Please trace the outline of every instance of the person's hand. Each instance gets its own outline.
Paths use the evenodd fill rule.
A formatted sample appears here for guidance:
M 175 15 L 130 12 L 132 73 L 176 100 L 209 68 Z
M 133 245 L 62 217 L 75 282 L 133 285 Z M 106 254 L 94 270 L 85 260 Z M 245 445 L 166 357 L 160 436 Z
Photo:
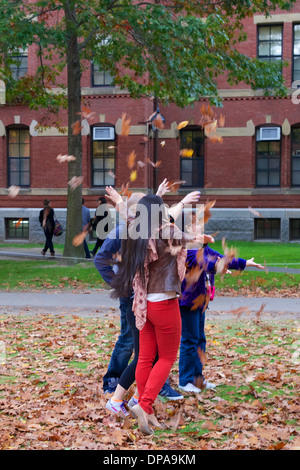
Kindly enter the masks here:
M 156 195 L 162 197 L 165 193 L 170 192 L 169 185 L 169 183 L 166 178 L 165 178 L 161 184 L 160 184 L 156 193 Z
M 111 186 L 107 186 L 106 189 L 107 194 L 105 194 L 105 196 L 108 201 L 109 202 L 115 206 L 119 203 L 122 202 L 123 202 L 122 196 L 112 187 Z
M 203 234 L 204 240 L 203 242 L 204 244 L 213 243 L 215 242 L 215 239 L 210 235 Z
M 259 264 L 254 262 L 254 257 L 246 261 L 246 266 L 249 267 L 249 266 L 251 267 L 255 267 L 259 269 L 264 269 L 264 266 L 263 266 Z
M 184 205 L 192 204 L 194 202 L 198 202 L 200 198 L 201 192 L 199 191 L 193 191 L 185 196 L 180 202 Z

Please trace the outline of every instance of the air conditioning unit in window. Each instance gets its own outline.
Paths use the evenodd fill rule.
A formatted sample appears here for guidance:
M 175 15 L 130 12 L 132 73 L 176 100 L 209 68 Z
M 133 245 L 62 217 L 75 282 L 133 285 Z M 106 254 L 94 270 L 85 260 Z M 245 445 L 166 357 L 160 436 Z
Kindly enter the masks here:
M 263 127 L 259 129 L 259 133 L 258 138 L 257 140 L 261 141 L 280 140 L 281 136 L 281 128 L 279 127 Z
M 115 138 L 115 132 L 113 127 L 94 127 L 93 130 L 93 140 L 114 140 Z

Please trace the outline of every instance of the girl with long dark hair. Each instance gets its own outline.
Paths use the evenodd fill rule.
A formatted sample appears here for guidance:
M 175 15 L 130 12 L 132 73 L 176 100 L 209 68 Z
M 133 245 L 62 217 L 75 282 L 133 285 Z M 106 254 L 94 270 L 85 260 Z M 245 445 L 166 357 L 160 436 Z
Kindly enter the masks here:
M 155 422 L 153 404 L 168 376 L 172 366 L 176 359 L 180 343 L 181 327 L 181 319 L 178 301 L 185 272 L 186 251 L 185 246 L 187 240 L 196 242 L 213 241 L 212 237 L 200 235 L 188 237 L 170 223 L 162 200 L 159 196 L 147 195 L 142 198 L 137 205 L 135 218 L 128 224 L 128 237 L 122 240 L 121 253 L 121 260 L 118 266 L 118 272 L 112 284 L 114 297 L 127 296 L 134 292 L 133 308 L 136 326 L 139 331 L 139 356 L 135 374 L 139 397 L 138 404 L 131 408 L 132 415 L 138 419 L 139 428 L 145 435 L 154 433 L 149 424 Z M 112 187 L 106 188 L 108 195 L 120 210 L 125 205 L 122 198 Z M 157 353 L 159 358 L 153 366 Z

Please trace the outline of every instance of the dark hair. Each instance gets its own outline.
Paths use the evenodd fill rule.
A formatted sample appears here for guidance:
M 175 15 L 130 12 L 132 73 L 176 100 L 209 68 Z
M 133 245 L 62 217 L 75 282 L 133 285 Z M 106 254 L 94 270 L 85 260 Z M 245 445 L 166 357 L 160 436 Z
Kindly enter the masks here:
M 132 284 L 136 273 L 140 274 L 142 283 L 145 283 L 145 279 L 144 264 L 147 253 L 148 243 L 150 238 L 155 236 L 158 238 L 163 221 L 166 216 L 163 201 L 159 196 L 153 195 L 146 195 L 138 203 L 136 207 L 136 216 L 129 229 L 127 238 L 122 240 L 121 247 L 121 260 L 118 266 L 118 271 L 112 282 L 112 286 L 113 290 L 112 295 L 113 298 L 124 297 L 130 296 L 132 291 Z M 153 215 L 155 210 L 159 210 L 158 217 L 158 225 L 153 224 Z M 129 235 L 134 233 L 141 235 L 133 238 Z M 147 220 L 143 219 L 143 215 L 147 216 Z
M 83 197 L 82 200 L 82 206 L 85 202 L 85 199 Z
M 46 199 L 45 198 L 43 202 L 44 206 L 48 206 L 50 204 L 50 200 Z
M 106 204 L 107 202 L 106 198 L 104 197 L 106 196 L 102 196 L 98 197 L 97 201 L 101 201 L 101 204 Z

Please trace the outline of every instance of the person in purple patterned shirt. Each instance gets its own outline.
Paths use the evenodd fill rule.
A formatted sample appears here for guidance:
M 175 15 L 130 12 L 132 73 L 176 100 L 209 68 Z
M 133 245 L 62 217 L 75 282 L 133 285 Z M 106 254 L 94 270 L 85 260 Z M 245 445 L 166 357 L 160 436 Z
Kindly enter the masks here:
M 182 324 L 182 328 L 179 361 L 179 389 L 186 392 L 200 393 L 202 388 L 214 388 L 215 385 L 205 380 L 202 373 L 203 365 L 201 361 L 198 349 L 205 353 L 206 346 L 205 327 L 205 311 L 208 301 L 213 299 L 214 278 L 217 271 L 218 273 L 218 264 L 224 256 L 212 249 L 208 245 L 204 245 L 199 258 L 199 249 L 190 249 L 187 253 L 187 267 L 186 276 L 182 284 L 182 294 L 179 301 Z M 262 270 L 264 267 L 254 262 L 254 258 L 247 260 L 240 258 L 233 258 L 226 267 L 229 271 L 230 269 L 243 271 L 248 266 L 252 266 Z M 196 282 L 190 282 L 188 276 L 194 271 L 197 278 Z M 201 389 L 194 384 L 201 385 Z

